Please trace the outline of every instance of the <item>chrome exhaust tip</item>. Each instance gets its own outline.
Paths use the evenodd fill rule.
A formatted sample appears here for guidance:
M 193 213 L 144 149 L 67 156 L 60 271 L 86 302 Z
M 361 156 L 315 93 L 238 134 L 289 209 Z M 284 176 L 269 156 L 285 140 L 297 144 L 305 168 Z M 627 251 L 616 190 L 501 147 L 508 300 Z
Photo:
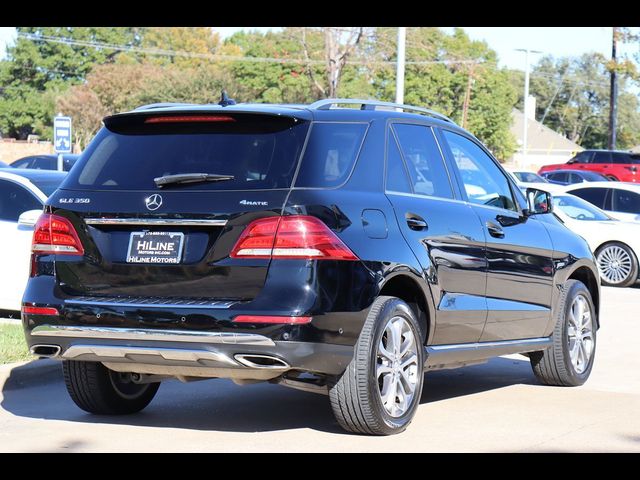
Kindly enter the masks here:
M 258 354 L 237 354 L 233 356 L 239 363 L 247 367 L 259 369 L 285 370 L 291 368 L 289 364 L 280 358 L 274 356 Z
M 51 345 L 40 344 L 34 345 L 30 348 L 30 353 L 36 356 L 48 358 L 53 358 L 58 356 L 61 350 L 61 347 L 57 345 Z

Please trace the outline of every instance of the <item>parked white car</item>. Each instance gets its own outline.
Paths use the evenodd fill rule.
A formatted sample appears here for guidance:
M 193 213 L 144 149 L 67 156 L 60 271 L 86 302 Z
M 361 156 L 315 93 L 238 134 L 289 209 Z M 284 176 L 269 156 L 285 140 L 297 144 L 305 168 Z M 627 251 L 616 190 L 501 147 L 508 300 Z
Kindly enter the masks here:
M 581 198 L 593 204 L 615 218 L 628 221 L 640 221 L 640 185 L 632 183 L 606 181 L 608 182 L 592 182 L 569 185 L 564 187 L 564 191 Z
M 66 176 L 65 172 L 8 168 L 0 170 L 0 238 L 2 238 L 2 248 L 0 248 L 0 310 L 20 310 L 22 296 L 29 276 L 31 245 L 33 230 L 36 221 L 43 209 L 43 205 L 47 198 L 59 185 Z
M 640 254 L 640 223 L 621 221 L 610 216 L 590 203 L 570 194 L 552 194 L 553 207 L 555 215 L 570 229 L 585 239 L 596 256 L 597 263 L 603 285 L 622 287 L 633 285 L 638 280 L 638 254 Z

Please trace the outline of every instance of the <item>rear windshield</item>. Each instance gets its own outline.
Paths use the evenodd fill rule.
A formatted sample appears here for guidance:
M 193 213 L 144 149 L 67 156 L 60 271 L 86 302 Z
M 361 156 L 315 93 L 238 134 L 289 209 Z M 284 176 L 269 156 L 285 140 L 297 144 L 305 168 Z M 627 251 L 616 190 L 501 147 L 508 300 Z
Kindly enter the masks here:
M 232 180 L 215 182 L 180 184 L 163 187 L 167 189 L 179 188 L 183 190 L 237 190 L 289 188 L 291 184 L 304 143 L 308 128 L 308 122 L 288 117 L 252 114 L 212 115 L 183 115 L 179 117 L 173 116 L 133 116 L 113 117 L 105 121 L 106 127 L 99 132 L 70 173 L 63 187 L 70 189 L 113 190 L 158 190 L 153 178 L 169 175 L 192 173 L 202 173 L 234 176 Z

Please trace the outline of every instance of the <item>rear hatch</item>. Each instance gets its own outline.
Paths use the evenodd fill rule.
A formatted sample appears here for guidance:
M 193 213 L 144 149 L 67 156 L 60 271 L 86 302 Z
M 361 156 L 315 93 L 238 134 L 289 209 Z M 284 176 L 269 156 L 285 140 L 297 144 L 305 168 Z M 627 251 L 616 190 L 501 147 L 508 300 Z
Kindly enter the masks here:
M 66 296 L 86 297 L 105 296 L 151 303 L 169 300 L 196 302 L 203 299 L 251 300 L 264 285 L 269 259 L 237 260 L 229 258 L 230 251 L 247 224 L 258 218 L 280 214 L 294 177 L 309 128 L 309 120 L 280 114 L 243 112 L 227 109 L 222 112 L 162 112 L 146 111 L 109 117 L 61 187 L 48 201 L 50 212 L 67 218 L 75 227 L 85 255 L 57 255 L 55 268 L 57 284 Z

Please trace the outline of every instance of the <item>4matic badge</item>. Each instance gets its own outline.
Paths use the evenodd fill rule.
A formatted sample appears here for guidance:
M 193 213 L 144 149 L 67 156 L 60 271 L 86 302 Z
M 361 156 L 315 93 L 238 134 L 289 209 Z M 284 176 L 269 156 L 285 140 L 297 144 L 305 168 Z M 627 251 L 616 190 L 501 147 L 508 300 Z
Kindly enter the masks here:
M 268 202 L 264 201 L 251 201 L 243 199 L 238 203 L 242 205 L 261 206 L 268 206 Z

